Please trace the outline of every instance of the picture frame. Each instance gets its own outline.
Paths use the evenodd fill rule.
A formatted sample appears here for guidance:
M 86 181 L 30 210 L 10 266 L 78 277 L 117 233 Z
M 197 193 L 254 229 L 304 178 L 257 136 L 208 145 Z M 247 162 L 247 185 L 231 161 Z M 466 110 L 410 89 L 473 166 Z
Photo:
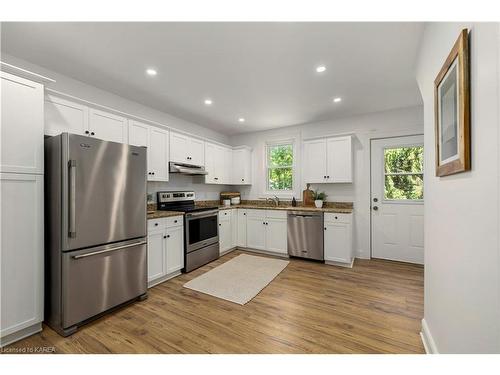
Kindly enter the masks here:
M 435 152 L 436 176 L 442 177 L 471 170 L 470 117 L 470 69 L 469 46 L 469 34 L 467 29 L 463 29 L 460 34 L 434 82 L 435 136 Z

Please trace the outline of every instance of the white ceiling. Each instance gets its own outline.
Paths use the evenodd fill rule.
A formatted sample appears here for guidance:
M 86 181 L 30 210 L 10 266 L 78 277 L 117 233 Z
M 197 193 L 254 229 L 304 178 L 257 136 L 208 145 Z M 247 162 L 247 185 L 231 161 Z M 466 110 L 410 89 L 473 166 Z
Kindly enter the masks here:
M 2 23 L 2 50 L 7 53 L 173 115 L 229 135 L 238 133 L 306 123 L 420 104 L 421 100 L 416 84 L 414 70 L 416 54 L 423 28 L 422 23 L 139 23 L 110 23 Z M 157 77 L 145 76 L 145 70 L 149 66 L 158 70 Z M 317 65 L 324 65 L 328 68 L 322 75 L 315 72 Z M 214 104 L 208 107 L 202 102 L 210 96 Z M 342 103 L 332 104 L 332 99 L 338 96 L 342 97 Z M 246 119 L 244 125 L 238 122 L 239 116 Z

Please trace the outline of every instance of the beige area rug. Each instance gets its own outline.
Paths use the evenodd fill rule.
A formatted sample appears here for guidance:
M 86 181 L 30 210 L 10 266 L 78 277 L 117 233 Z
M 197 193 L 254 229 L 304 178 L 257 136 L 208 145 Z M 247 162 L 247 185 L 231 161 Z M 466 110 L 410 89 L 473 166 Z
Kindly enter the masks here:
M 244 305 L 252 299 L 274 279 L 289 263 L 289 261 L 242 254 L 223 264 L 184 284 L 184 287 L 223 299 L 239 304 Z

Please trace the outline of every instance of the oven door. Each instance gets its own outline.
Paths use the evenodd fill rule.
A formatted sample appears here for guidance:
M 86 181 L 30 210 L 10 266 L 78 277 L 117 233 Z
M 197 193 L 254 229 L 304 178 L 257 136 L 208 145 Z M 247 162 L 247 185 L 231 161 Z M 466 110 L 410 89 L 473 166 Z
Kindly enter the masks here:
M 218 243 L 219 239 L 218 234 L 218 210 L 212 210 L 210 211 L 205 211 L 194 213 L 189 213 L 185 215 L 186 221 L 186 250 L 188 253 L 212 244 Z

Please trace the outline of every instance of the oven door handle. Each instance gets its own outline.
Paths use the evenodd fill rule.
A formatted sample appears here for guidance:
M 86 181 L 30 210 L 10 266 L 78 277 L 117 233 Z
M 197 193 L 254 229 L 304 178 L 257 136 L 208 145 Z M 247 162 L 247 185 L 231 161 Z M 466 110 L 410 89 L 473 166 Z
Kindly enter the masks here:
M 218 214 L 218 210 L 214 210 L 212 211 L 206 211 L 198 213 L 190 213 L 186 214 L 186 219 L 204 218 L 204 217 L 217 216 Z

